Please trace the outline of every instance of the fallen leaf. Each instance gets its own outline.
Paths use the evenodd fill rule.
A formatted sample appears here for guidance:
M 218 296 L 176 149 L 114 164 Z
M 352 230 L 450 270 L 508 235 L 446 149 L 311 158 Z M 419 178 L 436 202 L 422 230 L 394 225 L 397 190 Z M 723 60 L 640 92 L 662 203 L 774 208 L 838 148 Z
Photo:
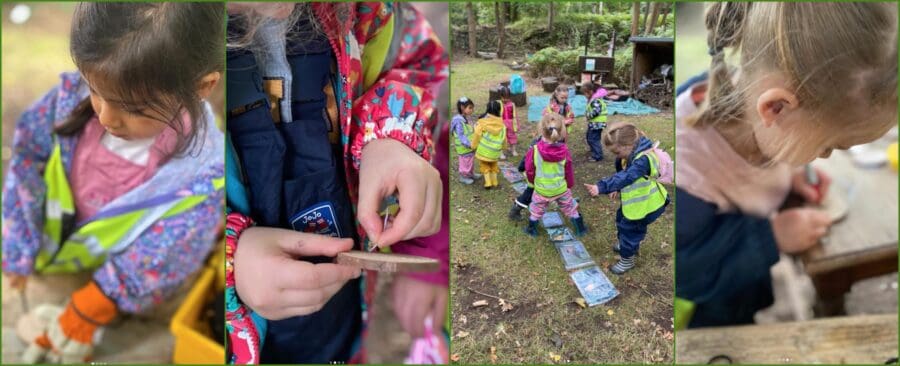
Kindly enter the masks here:
M 463 338 L 464 338 L 470 335 L 470 333 L 465 331 L 461 331 L 457 333 L 456 337 L 460 339 Z
M 641 319 L 633 319 L 634 326 L 635 325 L 639 325 L 641 323 Z
M 552 352 L 549 352 L 549 355 L 551 359 L 555 362 L 559 362 L 561 360 L 561 356 Z
M 607 315 L 610 316 L 614 315 L 614 311 L 611 309 L 610 308 L 607 312 Z
M 586 308 L 587 306 L 585 299 L 584 299 L 580 297 L 574 300 L 574 302 L 583 308 Z
M 489 317 L 487 313 L 483 313 L 480 315 L 480 319 L 486 320 L 490 318 Z
M 492 346 L 491 348 L 490 346 L 490 359 L 492 364 L 496 364 L 498 357 L 496 354 L 496 347 Z
M 503 299 L 500 299 L 499 302 L 500 307 L 502 312 L 506 312 L 511 310 L 513 309 L 513 305 Z
M 460 359 L 460 358 L 459 354 L 453 354 L 452 356 L 451 354 L 450 360 L 454 362 L 458 362 Z
M 474 307 L 479 307 L 488 306 L 489 304 L 487 300 L 479 300 L 472 303 L 473 308 Z
M 520 342 L 517 340 L 515 342 L 517 347 L 519 347 L 520 349 L 521 345 Z
M 459 319 L 459 321 L 463 324 L 467 324 L 467 317 L 465 315 L 461 315 Z
M 667 340 L 671 340 L 674 338 L 674 334 L 671 332 L 667 331 L 663 334 L 663 338 Z

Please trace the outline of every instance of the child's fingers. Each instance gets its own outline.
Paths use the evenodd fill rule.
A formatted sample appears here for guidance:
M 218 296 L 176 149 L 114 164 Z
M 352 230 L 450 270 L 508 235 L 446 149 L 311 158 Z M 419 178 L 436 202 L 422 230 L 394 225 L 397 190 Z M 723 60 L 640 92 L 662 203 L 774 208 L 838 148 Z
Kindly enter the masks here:
M 286 264 L 278 270 L 284 274 L 276 278 L 278 288 L 283 289 L 306 290 L 318 289 L 337 284 L 341 285 L 351 279 L 358 278 L 361 274 L 361 269 L 357 267 L 327 263 L 314 264 L 307 262 L 292 260 L 288 260 Z
M 431 184 L 426 189 L 426 195 L 425 206 L 418 222 L 412 230 L 404 236 L 403 240 L 407 240 L 413 238 L 432 235 L 440 229 L 441 211 L 442 184 Z
M 357 206 L 357 218 L 365 232 L 369 240 L 374 243 L 380 243 L 381 236 L 383 229 L 383 221 L 378 211 L 381 203 L 385 195 L 381 193 L 378 184 L 361 184 L 359 188 L 359 198 Z
M 393 244 L 401 240 L 409 234 L 417 225 L 425 207 L 427 200 L 427 187 L 419 182 L 414 182 L 402 186 L 398 186 L 398 199 L 400 208 L 396 217 L 389 228 L 381 233 L 377 243 L 381 247 L 385 247 Z
M 346 238 L 336 238 L 329 236 L 315 234 L 303 233 L 285 230 L 285 235 L 279 239 L 279 245 L 281 249 L 287 253 L 300 256 L 326 256 L 333 257 L 339 253 L 351 250 L 353 246 L 353 240 Z

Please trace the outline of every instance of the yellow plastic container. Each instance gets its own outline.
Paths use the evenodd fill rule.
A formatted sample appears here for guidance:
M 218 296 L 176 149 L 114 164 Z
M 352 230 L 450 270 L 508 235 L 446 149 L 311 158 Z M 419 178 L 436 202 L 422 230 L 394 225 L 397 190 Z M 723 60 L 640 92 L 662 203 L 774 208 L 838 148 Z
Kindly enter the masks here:
M 210 337 L 209 327 L 201 317 L 204 307 L 217 292 L 216 271 L 212 268 L 208 267 L 203 269 L 199 278 L 171 320 L 170 329 L 175 338 L 173 362 L 177 364 L 225 364 L 225 351 L 223 346 L 218 342 Z M 220 267 L 219 272 L 223 271 Z
M 898 170 L 898 142 L 893 142 L 895 143 L 890 144 L 888 148 L 887 153 L 889 164 L 895 171 Z

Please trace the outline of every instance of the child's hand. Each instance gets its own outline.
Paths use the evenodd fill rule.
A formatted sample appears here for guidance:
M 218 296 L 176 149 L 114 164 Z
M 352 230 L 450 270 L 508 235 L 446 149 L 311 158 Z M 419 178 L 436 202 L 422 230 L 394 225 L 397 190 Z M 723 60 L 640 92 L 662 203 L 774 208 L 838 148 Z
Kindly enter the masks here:
M 396 276 L 394 282 L 392 299 L 394 311 L 403 329 L 415 339 L 424 335 L 424 319 L 430 314 L 436 324 L 441 324 L 444 320 L 446 313 L 448 298 L 448 291 L 447 287 L 416 280 L 406 276 Z
M 616 191 L 608 194 L 608 197 L 612 200 L 618 200 L 620 196 L 620 192 Z
M 316 264 L 295 259 L 300 256 L 333 256 L 351 249 L 353 245 L 352 239 L 342 239 L 275 228 L 253 227 L 245 230 L 240 237 L 238 248 L 234 256 L 235 282 L 237 291 L 244 303 L 266 319 L 275 320 L 314 313 L 321 309 L 334 294 L 350 279 L 358 278 L 361 272 L 359 268 L 328 263 Z
M 27 283 L 28 276 L 18 274 L 9 272 L 10 273 L 4 273 L 4 276 L 8 279 L 10 287 L 17 290 L 22 291 L 25 287 Z
M 595 196 L 599 195 L 599 188 L 597 185 L 593 184 L 584 184 L 585 188 L 587 189 L 591 196 Z
M 360 166 L 358 211 L 357 218 L 371 241 L 381 247 L 389 246 L 399 241 L 435 234 L 440 229 L 441 213 L 442 183 L 438 171 L 430 164 L 401 142 L 390 139 L 382 139 L 369 142 L 363 149 Z M 383 228 L 383 220 L 378 211 L 382 199 L 398 191 L 399 211 L 388 230 Z
M 772 218 L 771 223 L 773 231 L 778 247 L 780 251 L 789 254 L 794 254 L 802 252 L 817 244 L 822 237 L 826 234 L 831 224 L 831 220 L 827 213 L 815 208 L 794 208 L 779 212 Z
M 814 168 L 820 182 L 818 186 L 814 186 L 808 183 L 804 170 L 800 169 L 796 170 L 792 178 L 792 191 L 800 195 L 808 202 L 816 204 L 820 203 L 830 187 L 831 179 L 828 175 L 818 168 Z

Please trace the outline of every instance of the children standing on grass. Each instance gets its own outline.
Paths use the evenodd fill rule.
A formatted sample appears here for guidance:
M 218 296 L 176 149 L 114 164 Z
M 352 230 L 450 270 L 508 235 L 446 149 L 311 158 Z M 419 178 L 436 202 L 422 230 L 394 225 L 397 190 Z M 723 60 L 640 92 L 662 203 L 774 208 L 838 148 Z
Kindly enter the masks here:
M 486 111 L 479 119 L 474 131 L 471 145 L 475 150 L 475 156 L 479 163 L 480 169 L 484 177 L 484 187 L 488 189 L 499 186 L 498 177 L 499 170 L 498 161 L 502 152 L 506 147 L 507 142 L 506 137 L 507 131 L 500 117 L 502 108 L 500 102 L 496 101 L 491 101 L 487 103 Z
M 530 206 L 530 215 L 529 222 L 524 232 L 533 237 L 538 235 L 538 222 L 544 214 L 546 207 L 550 202 L 557 201 L 562 213 L 568 217 L 575 227 L 575 235 L 580 237 L 587 233 L 587 229 L 577 209 L 578 205 L 572 194 L 571 188 L 574 184 L 574 169 L 572 165 L 572 157 L 565 142 L 566 134 L 563 117 L 553 113 L 545 115 L 541 120 L 538 127 L 542 139 L 525 156 L 525 162 L 526 176 L 529 182 L 533 182 L 534 192 Z
M 558 85 L 551 97 L 548 105 L 541 115 L 544 116 L 553 113 L 557 114 L 563 117 L 567 133 L 571 131 L 571 125 L 573 124 L 575 117 L 574 112 L 568 102 L 569 93 L 567 85 Z
M 616 157 L 616 175 L 601 179 L 596 185 L 584 184 L 591 195 L 608 194 L 611 199 L 621 199 L 622 204 L 617 212 L 616 221 L 618 242 L 613 245 L 613 251 L 620 253 L 620 260 L 609 268 L 611 272 L 620 275 L 634 267 L 634 257 L 638 252 L 641 243 L 647 232 L 647 226 L 656 220 L 664 211 L 669 201 L 666 189 L 656 180 L 659 176 L 659 160 L 652 150 L 652 141 L 633 125 L 629 123 L 615 123 L 603 137 L 603 143 Z
M 603 98 L 606 94 L 606 90 L 591 82 L 585 82 L 582 87 L 583 94 L 589 98 L 585 114 L 587 122 L 586 140 L 590 150 L 591 157 L 593 161 L 598 162 L 603 160 L 603 152 L 601 144 L 602 130 L 606 128 L 607 116 L 607 106 Z
M 474 111 L 474 102 L 467 97 L 463 96 L 458 100 L 456 105 L 458 114 L 451 119 L 451 129 L 456 137 L 455 142 L 455 147 L 458 158 L 458 163 L 459 181 L 464 184 L 468 185 L 473 183 L 476 177 L 474 173 L 474 164 L 475 154 L 471 142 L 472 136 L 474 132 L 473 128 L 469 123 L 469 119 L 472 115 Z
M 507 131 L 506 139 L 510 155 L 514 157 L 518 156 L 516 149 L 518 126 L 518 120 L 516 114 L 516 107 L 514 103 L 511 99 L 511 91 L 509 87 L 501 86 L 499 90 L 499 94 L 501 98 L 500 102 L 502 106 L 502 119 Z M 505 155 L 501 152 L 501 159 L 506 159 Z

